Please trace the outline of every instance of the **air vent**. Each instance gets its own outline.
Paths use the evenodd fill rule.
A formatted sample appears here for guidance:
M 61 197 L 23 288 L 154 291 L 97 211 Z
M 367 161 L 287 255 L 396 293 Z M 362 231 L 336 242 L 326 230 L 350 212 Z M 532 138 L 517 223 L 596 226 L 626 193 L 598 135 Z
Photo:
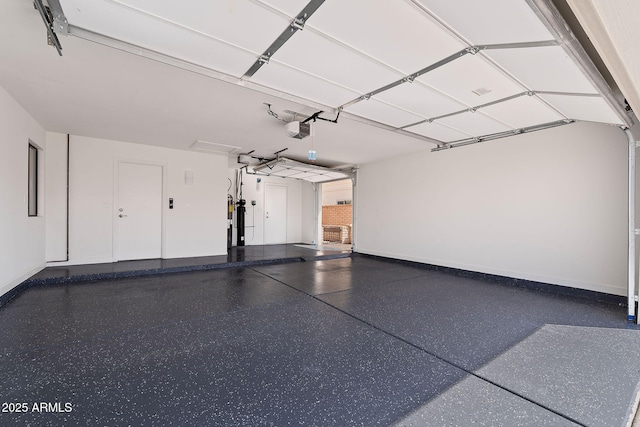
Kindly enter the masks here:
M 475 94 L 479 96 L 485 95 L 491 92 L 491 90 L 483 87 L 471 91 Z

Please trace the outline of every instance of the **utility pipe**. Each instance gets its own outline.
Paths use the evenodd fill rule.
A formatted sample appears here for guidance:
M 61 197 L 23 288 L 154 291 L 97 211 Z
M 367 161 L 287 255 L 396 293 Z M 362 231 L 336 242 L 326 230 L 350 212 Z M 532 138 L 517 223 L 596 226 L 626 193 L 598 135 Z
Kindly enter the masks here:
M 628 228 L 628 320 L 639 322 L 636 313 L 636 300 L 635 302 L 636 292 L 635 280 L 636 274 L 636 248 L 635 242 L 636 238 L 635 219 L 635 193 L 636 181 L 635 177 L 636 161 L 636 150 L 637 144 L 629 128 L 623 127 L 623 130 L 627 136 L 628 142 L 628 178 L 629 182 L 628 189 L 628 217 L 629 221 Z

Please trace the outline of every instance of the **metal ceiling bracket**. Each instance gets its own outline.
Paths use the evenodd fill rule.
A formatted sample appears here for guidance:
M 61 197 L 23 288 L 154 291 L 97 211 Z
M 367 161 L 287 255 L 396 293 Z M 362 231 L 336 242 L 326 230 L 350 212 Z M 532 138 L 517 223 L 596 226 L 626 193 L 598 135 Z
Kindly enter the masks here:
M 55 47 L 59 55 L 62 56 L 62 47 L 57 36 L 55 32 L 54 23 L 54 17 L 51 11 L 51 9 L 43 4 L 43 0 L 34 0 L 34 7 L 38 10 L 47 30 L 48 42 Z
M 53 19 L 53 27 L 56 34 L 65 36 L 69 34 L 68 22 L 64 14 L 61 6 L 59 0 L 47 0 Z
M 523 42 L 511 43 L 505 43 L 497 44 L 483 45 L 475 46 L 481 50 L 490 50 L 513 49 L 528 48 L 543 47 L 547 47 L 558 46 L 561 44 L 556 40 L 550 40 L 546 41 Z
M 245 73 L 241 79 L 247 79 L 254 75 L 262 66 L 269 62 L 262 59 L 265 57 L 270 57 L 276 53 L 296 32 L 303 29 L 306 21 L 322 4 L 325 0 L 311 0 L 296 17 L 292 20 L 290 24 Z
M 295 18 L 291 23 L 290 26 L 298 30 L 303 30 L 304 28 L 305 21 L 304 20 L 299 18 Z M 305 13 L 305 17 L 306 19 L 306 15 Z
M 515 131 L 510 131 L 497 133 L 450 142 L 448 144 L 448 148 L 453 148 L 465 146 L 487 141 L 518 135 L 565 125 L 576 122 L 573 120 L 566 119 L 547 123 L 544 124 L 531 126 L 518 129 Z M 441 151 L 441 148 L 433 148 L 431 152 Z
M 545 95 L 554 95 L 569 96 L 590 97 L 597 97 L 595 98 L 603 97 L 599 94 L 596 94 L 568 92 L 548 91 L 535 91 L 536 94 Z
M 480 48 L 476 46 L 472 46 L 465 49 L 467 53 L 473 55 L 477 54 L 480 50 Z

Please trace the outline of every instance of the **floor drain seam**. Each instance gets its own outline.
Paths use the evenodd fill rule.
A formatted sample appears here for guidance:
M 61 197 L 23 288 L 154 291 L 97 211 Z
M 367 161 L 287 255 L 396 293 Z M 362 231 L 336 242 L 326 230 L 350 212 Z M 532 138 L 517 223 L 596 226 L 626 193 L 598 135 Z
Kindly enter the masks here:
M 327 302 L 314 295 L 307 293 L 265 273 L 255 270 L 253 270 L 273 280 L 312 298 L 317 301 L 322 303 L 382 333 L 400 341 L 408 345 L 433 357 L 438 360 L 464 372 L 480 380 L 488 383 L 517 397 L 529 402 L 534 405 L 542 408 L 573 423 L 582 427 L 588 427 L 584 424 L 567 415 L 561 413 L 541 403 L 535 401 L 512 390 L 490 380 L 440 356 L 405 339 L 383 329 L 373 324 Z
M 375 325 L 369 322 L 347 312 L 335 306 L 312 295 L 311 296 L 316 300 L 323 303 L 332 308 L 337 310 L 346 315 L 383 333 L 431 356 L 442 362 L 452 366 L 482 381 L 484 381 L 496 387 L 533 404 L 559 416 L 582 427 L 587 427 L 587 426 L 571 417 L 553 409 L 541 403 L 535 401 L 523 395 L 484 377 L 442 357 L 405 339 L 390 332 L 386 331 Z

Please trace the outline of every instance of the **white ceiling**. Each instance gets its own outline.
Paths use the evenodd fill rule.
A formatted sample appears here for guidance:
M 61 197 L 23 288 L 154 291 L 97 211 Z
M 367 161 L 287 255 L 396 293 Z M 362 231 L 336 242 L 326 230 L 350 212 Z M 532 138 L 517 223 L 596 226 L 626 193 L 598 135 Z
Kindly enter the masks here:
M 287 147 L 286 157 L 304 159 L 312 141 L 287 138 L 283 122 L 267 115 L 265 102 L 285 121 L 294 118 L 285 109 L 308 115 L 323 109 L 322 117 L 334 119 L 339 108 L 345 109 L 337 123 L 316 121 L 313 144 L 320 163 L 331 165 L 368 163 L 395 155 L 498 133 L 516 133 L 522 128 L 566 120 L 588 120 L 618 125 L 624 122 L 581 69 L 569 56 L 525 0 L 412 0 L 325 0 L 298 31 L 250 77 L 242 77 L 306 6 L 308 0 L 192 0 L 183 2 L 151 0 L 59 0 L 75 36 L 60 36 L 64 57 L 46 44 L 42 20 L 29 0 L 5 0 L 6 21 L 0 29 L 0 85 L 22 104 L 47 130 L 185 149 L 205 149 L 220 144 L 265 156 Z M 508 43 L 501 48 L 467 52 L 468 47 Z M 513 43 L 545 42 L 538 46 L 514 47 Z M 206 143 L 192 147 L 197 140 Z

